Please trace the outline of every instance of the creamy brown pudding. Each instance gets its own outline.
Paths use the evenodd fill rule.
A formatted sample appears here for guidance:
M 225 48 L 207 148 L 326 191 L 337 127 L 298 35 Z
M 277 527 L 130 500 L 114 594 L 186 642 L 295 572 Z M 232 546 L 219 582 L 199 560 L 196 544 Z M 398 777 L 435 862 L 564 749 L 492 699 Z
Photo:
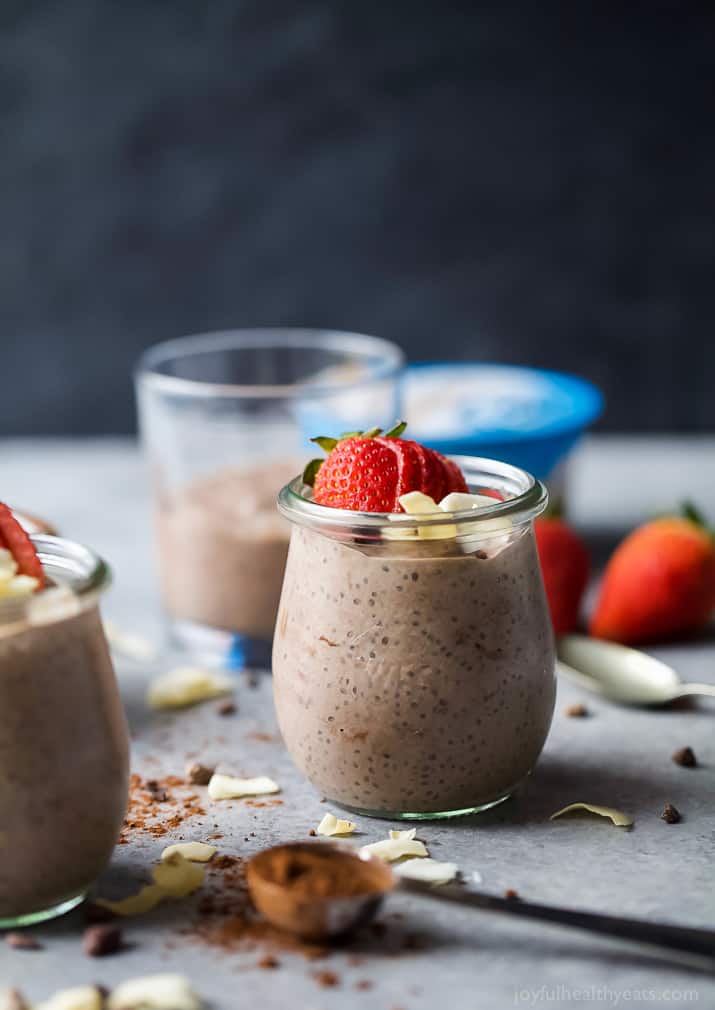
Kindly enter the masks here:
M 127 727 L 96 602 L 103 581 L 89 577 L 86 588 L 53 601 L 58 592 L 50 588 L 31 601 L 0 601 L 0 922 L 29 921 L 57 914 L 78 901 L 108 863 L 119 833 L 126 808 L 128 788 L 128 740 Z M 83 558 L 90 552 L 53 537 L 37 537 L 47 557 L 53 551 L 66 567 L 75 563 L 75 546 Z
M 274 508 L 278 490 L 296 470 L 296 463 L 279 462 L 248 470 L 230 469 L 193 481 L 178 493 L 161 500 L 158 518 L 161 579 L 166 607 L 172 617 L 259 639 L 270 639 L 274 628 L 288 548 L 289 527 Z
M 282 505 L 295 521 L 274 645 L 274 695 L 281 731 L 295 763 L 326 797 L 362 812 L 393 815 L 454 813 L 487 806 L 507 796 L 531 771 L 543 747 L 551 722 L 555 693 L 553 641 L 531 522 L 539 503 L 521 514 L 516 504 L 495 506 L 512 517 L 510 529 L 481 538 L 472 518 L 458 528 L 472 536 L 441 539 L 375 540 L 375 525 L 361 530 L 364 514 L 354 515 L 353 526 L 329 526 L 331 510 L 317 505 L 304 516 L 291 491 L 282 493 Z

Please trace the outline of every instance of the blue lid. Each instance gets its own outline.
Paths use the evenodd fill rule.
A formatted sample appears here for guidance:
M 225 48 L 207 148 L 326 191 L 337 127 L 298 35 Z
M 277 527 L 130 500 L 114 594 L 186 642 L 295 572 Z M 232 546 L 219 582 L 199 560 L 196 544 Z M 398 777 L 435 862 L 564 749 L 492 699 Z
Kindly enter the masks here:
M 409 367 L 403 379 L 403 414 L 409 422 L 409 436 L 430 446 L 447 455 L 477 455 L 504 460 L 526 470 L 541 479 L 551 478 L 555 468 L 574 446 L 584 429 L 598 417 L 603 407 L 603 396 L 593 385 L 573 375 L 518 366 L 453 362 L 436 364 L 424 363 Z
M 420 363 L 409 367 L 403 380 L 403 406 L 411 438 L 435 444 L 444 441 L 450 444 L 509 443 L 579 432 L 598 417 L 603 407 L 603 397 L 599 390 L 587 381 L 569 374 L 511 365 L 451 362 L 447 363 Z

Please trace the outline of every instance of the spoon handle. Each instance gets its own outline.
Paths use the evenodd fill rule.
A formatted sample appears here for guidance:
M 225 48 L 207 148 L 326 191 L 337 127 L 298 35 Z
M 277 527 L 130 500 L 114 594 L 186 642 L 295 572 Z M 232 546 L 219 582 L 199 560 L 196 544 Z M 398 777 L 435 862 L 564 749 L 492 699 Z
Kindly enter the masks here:
M 471 890 L 464 890 L 447 885 L 439 887 L 419 881 L 414 881 L 402 878 L 398 890 L 451 903 L 505 913 L 522 918 L 535 919 L 577 928 L 605 935 L 657 946 L 666 949 L 715 959 L 715 931 L 613 916 L 592 912 L 583 912 L 554 906 L 537 904 L 517 899 L 507 899 Z
M 678 686 L 678 696 L 695 695 L 701 695 L 715 697 L 715 685 L 704 683 L 686 683 Z

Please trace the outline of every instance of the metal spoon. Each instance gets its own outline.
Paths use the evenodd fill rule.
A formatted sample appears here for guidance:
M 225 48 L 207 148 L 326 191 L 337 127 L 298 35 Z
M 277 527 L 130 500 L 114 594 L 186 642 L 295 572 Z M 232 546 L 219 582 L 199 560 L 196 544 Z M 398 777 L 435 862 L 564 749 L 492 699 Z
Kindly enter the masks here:
M 279 928 L 307 940 L 318 941 L 339 937 L 368 922 L 377 912 L 386 896 L 397 891 L 459 905 L 553 923 L 653 946 L 693 958 L 709 958 L 715 968 L 715 931 L 678 926 L 580 911 L 493 896 L 456 885 L 437 886 L 397 876 L 385 862 L 332 842 L 291 843 L 262 851 L 250 860 L 247 867 L 247 883 L 253 902 L 266 919 Z M 279 859 L 300 859 L 305 853 L 320 854 L 321 861 L 334 863 L 351 881 L 351 895 L 299 894 L 291 885 L 291 880 L 280 882 L 275 879 L 274 866 Z
M 565 635 L 557 641 L 558 671 L 577 684 L 612 700 L 631 705 L 662 705 L 682 697 L 693 695 L 715 696 L 715 685 L 703 683 L 683 683 L 674 669 L 663 662 L 640 651 L 614 643 L 579 635 Z

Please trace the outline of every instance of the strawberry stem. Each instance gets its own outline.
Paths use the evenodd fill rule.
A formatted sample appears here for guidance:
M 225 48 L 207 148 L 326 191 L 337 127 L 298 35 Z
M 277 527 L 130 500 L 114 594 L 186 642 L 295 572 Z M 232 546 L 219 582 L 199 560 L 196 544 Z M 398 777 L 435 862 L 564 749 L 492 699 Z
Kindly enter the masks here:
M 327 453 L 332 451 L 338 443 L 339 440 L 331 437 L 319 436 L 310 439 L 310 441 L 318 445 Z
M 362 433 L 362 437 L 369 438 L 374 438 L 378 436 L 382 433 L 382 428 L 378 427 L 374 427 L 367 430 Z
M 317 458 L 309 461 L 304 470 L 302 476 L 303 484 L 313 487 L 317 473 L 325 460 Z
M 686 500 L 681 504 L 680 513 L 682 517 L 692 522 L 702 528 L 709 531 L 709 528 L 705 519 L 702 514 L 691 501 Z
M 392 428 L 385 432 L 384 437 L 389 438 L 399 438 L 405 430 L 407 426 L 407 421 L 399 421 Z

